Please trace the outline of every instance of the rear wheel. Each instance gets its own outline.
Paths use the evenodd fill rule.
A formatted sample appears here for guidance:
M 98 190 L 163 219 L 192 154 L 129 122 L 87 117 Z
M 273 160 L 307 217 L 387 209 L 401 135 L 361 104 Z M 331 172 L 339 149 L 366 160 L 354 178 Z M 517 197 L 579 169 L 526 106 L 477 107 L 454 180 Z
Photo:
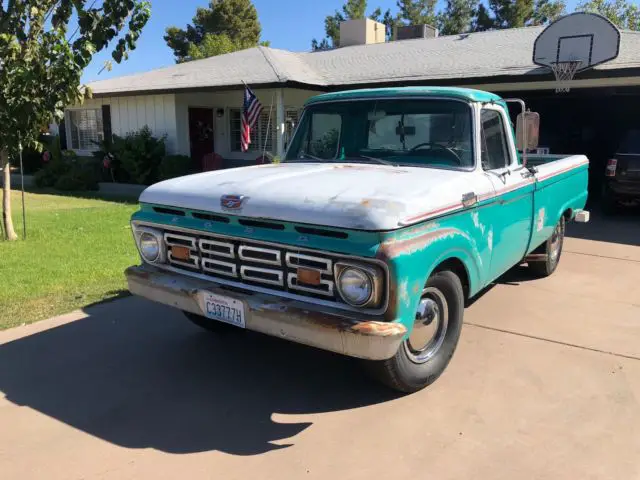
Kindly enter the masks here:
M 462 285 L 457 275 L 450 271 L 441 271 L 433 274 L 429 279 L 423 291 L 412 332 L 399 348 L 394 357 L 383 361 L 367 362 L 369 369 L 379 381 L 396 390 L 406 393 L 416 392 L 434 382 L 445 370 L 456 348 L 462 327 L 464 308 L 464 295 Z
M 206 318 L 206 317 L 190 312 L 186 311 L 182 311 L 186 318 L 196 325 L 210 332 L 218 333 L 222 333 L 229 332 L 235 330 L 242 330 L 231 325 L 218 321 Z
M 565 221 L 564 216 L 562 216 L 556 226 L 550 238 L 545 243 L 540 250 L 541 253 L 546 255 L 546 259 L 539 261 L 529 261 L 528 264 L 530 270 L 538 277 L 546 277 L 551 275 L 557 268 L 561 256 L 565 231 Z

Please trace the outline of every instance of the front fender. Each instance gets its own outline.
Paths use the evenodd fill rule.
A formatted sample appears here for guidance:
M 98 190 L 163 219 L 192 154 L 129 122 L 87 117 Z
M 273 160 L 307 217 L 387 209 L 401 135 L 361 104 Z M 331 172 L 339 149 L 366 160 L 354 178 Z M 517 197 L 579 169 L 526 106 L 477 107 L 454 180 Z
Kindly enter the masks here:
M 487 269 L 490 255 L 487 248 L 483 249 L 479 237 L 473 235 L 474 231 L 465 227 L 474 225 L 468 215 L 455 221 L 439 224 L 434 222 L 390 233 L 384 239 L 377 252 L 377 257 L 388 265 L 390 273 L 390 298 L 388 315 L 389 319 L 399 319 L 410 332 L 421 293 L 428 278 L 439 265 L 450 259 L 457 259 L 464 265 L 468 278 L 470 294 L 474 294 L 484 286 L 484 273 Z

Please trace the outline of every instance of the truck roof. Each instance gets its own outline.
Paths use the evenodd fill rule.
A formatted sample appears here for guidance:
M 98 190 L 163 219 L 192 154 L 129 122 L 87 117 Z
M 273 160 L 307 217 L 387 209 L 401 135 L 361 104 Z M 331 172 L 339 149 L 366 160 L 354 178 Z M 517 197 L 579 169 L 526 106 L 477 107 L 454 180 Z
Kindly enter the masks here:
M 451 87 L 396 87 L 394 88 L 385 88 L 363 89 L 343 91 L 323 94 L 310 98 L 306 103 L 306 105 L 329 101 L 352 100 L 371 98 L 398 97 L 431 97 L 459 99 L 469 101 L 490 102 L 492 101 L 499 102 L 503 99 L 497 95 L 484 91 L 475 89 Z

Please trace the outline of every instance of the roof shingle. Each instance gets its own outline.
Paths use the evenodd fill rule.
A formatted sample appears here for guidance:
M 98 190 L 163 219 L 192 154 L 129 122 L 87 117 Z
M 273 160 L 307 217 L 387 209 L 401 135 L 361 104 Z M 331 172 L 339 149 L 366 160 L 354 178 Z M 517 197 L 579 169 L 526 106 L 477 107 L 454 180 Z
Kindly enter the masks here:
M 410 81 L 431 81 L 447 79 L 481 78 L 508 75 L 535 75 L 549 72 L 532 63 L 533 43 L 544 27 L 521 28 L 365 45 L 346 47 L 327 51 L 299 53 L 264 47 L 257 47 L 233 53 L 167 67 L 143 73 L 94 82 L 89 85 L 97 95 L 160 91 L 178 91 L 184 89 L 239 86 L 244 82 L 253 86 L 292 82 L 322 87 Z M 594 70 L 607 70 L 640 67 L 640 32 L 622 31 L 619 57 L 612 61 L 598 66 Z

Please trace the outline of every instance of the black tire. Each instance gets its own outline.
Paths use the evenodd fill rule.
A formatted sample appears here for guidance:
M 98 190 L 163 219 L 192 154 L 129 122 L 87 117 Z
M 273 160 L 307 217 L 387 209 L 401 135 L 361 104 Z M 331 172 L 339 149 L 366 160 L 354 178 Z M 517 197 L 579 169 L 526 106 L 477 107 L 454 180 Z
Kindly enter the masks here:
M 207 331 L 215 333 L 225 333 L 235 331 L 242 331 L 242 329 L 233 326 L 225 323 L 207 318 L 203 316 L 186 311 L 182 311 L 186 318 L 196 325 Z
M 565 232 L 565 220 L 563 215 L 555 226 L 552 236 L 535 252 L 547 255 L 545 261 L 528 261 L 528 266 L 531 272 L 536 276 L 542 278 L 549 276 L 554 273 L 559 263 L 561 257 Z
M 411 393 L 420 390 L 434 382 L 443 373 L 450 361 L 457 346 L 463 322 L 464 308 L 464 291 L 459 277 L 451 271 L 440 271 L 433 274 L 427 282 L 422 299 L 426 298 L 435 291 L 443 295 L 441 299 L 434 293 L 434 299 L 446 301 L 446 309 L 441 307 L 435 317 L 439 321 L 435 336 L 442 334 L 441 342 L 429 357 L 423 360 L 419 360 L 419 355 L 426 355 L 427 351 L 414 350 L 409 337 L 399 348 L 394 357 L 383 361 L 366 361 L 366 366 L 370 373 L 379 381 L 393 389 L 405 393 Z M 446 319 L 444 331 L 440 333 L 442 321 L 439 317 L 441 310 L 445 311 Z

